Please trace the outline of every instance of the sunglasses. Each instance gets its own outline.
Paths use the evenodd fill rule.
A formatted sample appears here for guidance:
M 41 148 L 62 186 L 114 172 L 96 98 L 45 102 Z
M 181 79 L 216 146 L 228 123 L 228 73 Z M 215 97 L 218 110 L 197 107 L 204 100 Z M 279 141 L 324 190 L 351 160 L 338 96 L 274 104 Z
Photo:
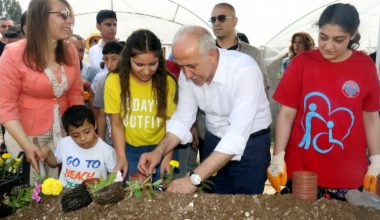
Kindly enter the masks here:
M 0 27 L 4 29 L 7 28 L 12 27 L 12 25 L 1 25 Z
M 61 11 L 52 11 L 48 13 L 51 14 L 59 14 L 59 16 L 61 16 L 65 21 L 70 15 L 70 11 L 68 10 L 63 10 Z
M 208 20 L 212 23 L 214 23 L 218 20 L 220 22 L 225 22 L 226 20 L 227 19 L 234 18 L 234 16 L 219 15 L 217 16 L 213 16 Z

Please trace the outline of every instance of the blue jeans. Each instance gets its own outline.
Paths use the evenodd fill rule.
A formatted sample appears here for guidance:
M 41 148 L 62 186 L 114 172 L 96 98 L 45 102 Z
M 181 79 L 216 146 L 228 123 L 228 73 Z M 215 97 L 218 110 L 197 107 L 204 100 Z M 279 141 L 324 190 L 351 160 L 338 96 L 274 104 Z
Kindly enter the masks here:
M 127 180 L 129 180 L 129 176 L 134 173 L 138 172 L 137 166 L 141 155 L 144 153 L 153 151 L 156 147 L 156 145 L 152 145 L 139 147 L 135 147 L 127 143 L 126 146 L 126 155 L 128 162 L 128 175 Z M 152 177 L 152 181 L 154 181 L 160 179 L 160 164 L 162 163 L 159 163 L 156 167 L 156 172 Z
M 270 162 L 270 132 L 267 133 L 254 137 L 249 138 L 243 155 L 240 161 L 229 161 L 224 167 L 218 171 L 216 176 L 209 179 L 214 183 L 212 188 L 211 193 L 226 194 L 263 194 L 265 182 L 267 179 L 266 170 Z M 200 152 L 200 156 L 201 162 L 209 156 L 214 150 L 220 139 L 207 131 L 205 137 L 203 148 Z

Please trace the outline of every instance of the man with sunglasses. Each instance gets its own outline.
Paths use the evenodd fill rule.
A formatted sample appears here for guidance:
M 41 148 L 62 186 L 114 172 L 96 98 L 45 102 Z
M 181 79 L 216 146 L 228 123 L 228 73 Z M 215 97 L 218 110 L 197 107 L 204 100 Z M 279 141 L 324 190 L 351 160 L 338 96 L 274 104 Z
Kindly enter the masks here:
M 268 97 L 269 86 L 269 82 L 267 70 L 262 56 L 258 49 L 240 40 L 237 35 L 236 26 L 238 21 L 235 10 L 233 6 L 227 3 L 220 3 L 215 5 L 212 11 L 210 20 L 212 27 L 213 32 L 216 37 L 216 43 L 218 47 L 227 49 L 228 50 L 236 50 L 240 52 L 244 53 L 252 57 L 256 61 L 260 68 L 264 78 L 264 82 L 265 90 Z
M 212 11 L 210 20 L 212 27 L 213 32 L 216 37 L 216 43 L 217 47 L 222 48 L 229 50 L 235 50 L 246 54 L 252 57 L 256 62 L 260 68 L 264 81 L 265 91 L 268 99 L 269 97 L 269 81 L 266 67 L 262 56 L 259 50 L 247 43 L 242 41 L 238 36 L 238 34 L 235 28 L 237 24 L 238 20 L 235 10 L 233 6 L 227 3 L 220 3 L 215 5 Z M 206 153 L 203 146 L 203 142 L 205 134 L 205 115 L 201 110 L 197 114 L 197 118 L 193 128 L 192 127 L 193 140 L 192 144 L 194 147 L 198 147 L 200 154 L 201 160 L 202 162 L 203 155 Z
M 6 44 L 6 42 L 4 42 L 4 35 L 8 28 L 14 26 L 14 21 L 9 18 L 2 17 L 1 19 L 0 17 L 0 32 L 2 37 L 0 41 L 0 57 L 2 53 Z

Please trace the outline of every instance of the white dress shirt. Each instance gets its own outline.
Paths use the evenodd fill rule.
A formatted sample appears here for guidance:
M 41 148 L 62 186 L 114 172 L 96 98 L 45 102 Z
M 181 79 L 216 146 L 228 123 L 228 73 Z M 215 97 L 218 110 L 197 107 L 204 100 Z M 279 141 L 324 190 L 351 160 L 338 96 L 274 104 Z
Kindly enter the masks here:
M 89 50 L 89 56 L 90 64 L 98 70 L 97 72 L 100 72 L 105 70 L 108 72 L 107 68 L 105 65 L 103 70 L 100 68 L 100 64 L 103 60 L 103 55 L 102 51 L 105 44 L 103 40 L 101 39 L 96 45 L 92 46 Z
M 192 137 L 190 129 L 195 120 L 198 106 L 206 113 L 206 127 L 209 132 L 222 139 L 215 148 L 215 151 L 235 156 L 231 159 L 239 161 L 244 152 L 250 134 L 269 127 L 271 123 L 271 115 L 268 101 L 265 93 L 261 71 L 257 64 L 252 58 L 245 54 L 235 51 L 230 51 L 219 48 L 219 63 L 215 74 L 211 83 L 198 86 L 190 80 L 186 80 L 183 72 L 181 71 L 179 79 L 179 99 L 176 111 L 168 123 L 166 131 L 172 133 L 180 138 L 182 145 L 192 141 Z

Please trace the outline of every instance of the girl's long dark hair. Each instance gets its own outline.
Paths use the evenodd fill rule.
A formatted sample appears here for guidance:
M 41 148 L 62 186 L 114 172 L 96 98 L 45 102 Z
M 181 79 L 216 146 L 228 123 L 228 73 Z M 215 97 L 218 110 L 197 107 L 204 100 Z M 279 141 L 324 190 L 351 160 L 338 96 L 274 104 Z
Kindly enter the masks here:
M 157 112 L 156 116 L 164 119 L 165 120 L 167 116 L 166 113 L 168 102 L 167 104 L 168 88 L 168 75 L 171 76 L 166 69 L 164 56 L 160 40 L 154 33 L 149 30 L 142 29 L 133 32 L 128 38 L 125 46 L 121 54 L 121 60 L 118 67 L 118 71 L 120 79 L 121 93 L 121 100 L 122 108 L 124 108 L 124 117 L 127 113 L 128 105 L 130 108 L 130 93 L 131 95 L 129 78 L 132 71 L 131 64 L 131 58 L 139 54 L 142 54 L 152 52 L 159 58 L 158 69 L 152 77 L 152 84 L 154 96 L 157 100 Z M 174 101 L 177 102 L 177 94 Z

